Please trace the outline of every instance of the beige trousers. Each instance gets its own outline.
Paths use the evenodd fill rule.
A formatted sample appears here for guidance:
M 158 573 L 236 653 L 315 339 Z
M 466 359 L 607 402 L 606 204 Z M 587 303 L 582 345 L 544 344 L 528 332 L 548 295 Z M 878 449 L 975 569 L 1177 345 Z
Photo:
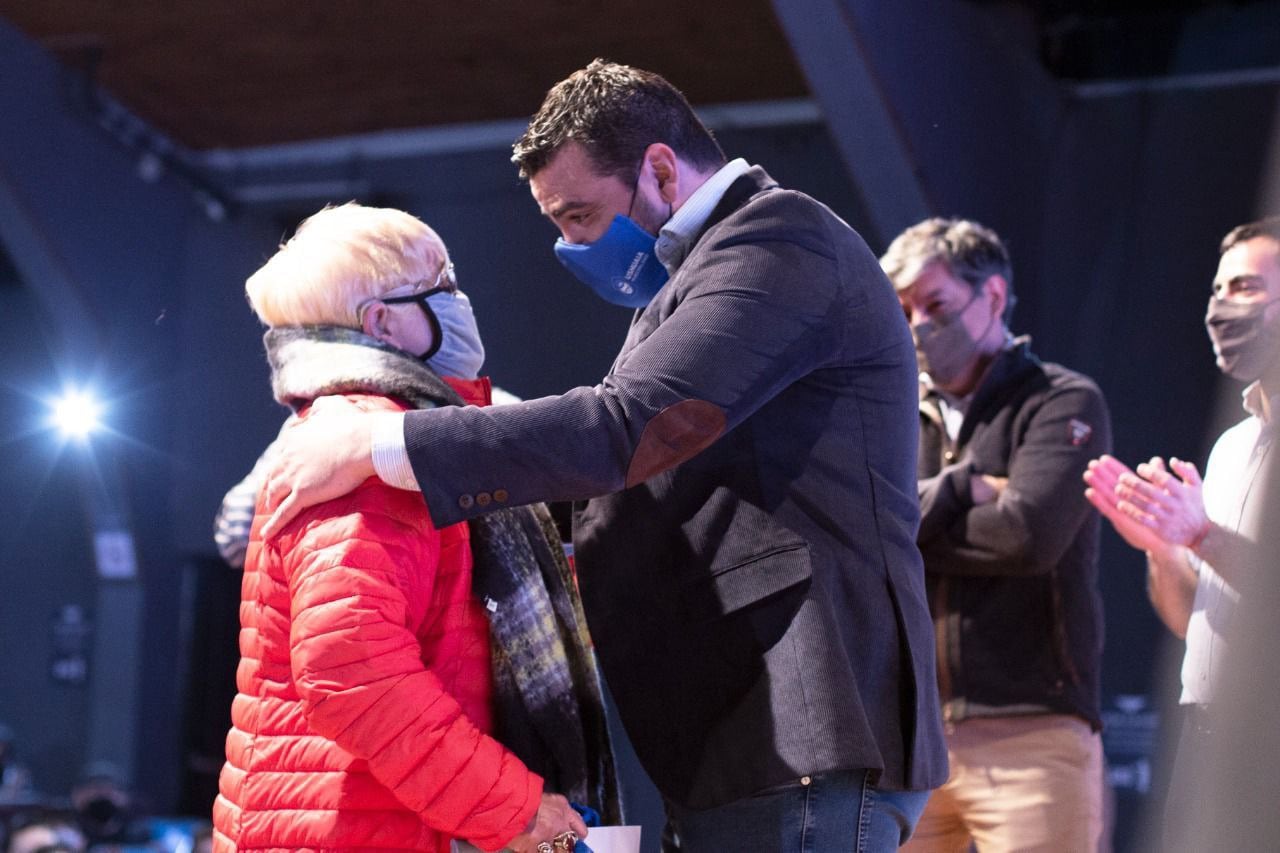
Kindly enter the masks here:
M 955 853 L 975 848 L 980 853 L 1004 853 L 1042 851 L 1049 853 L 1092 853 L 1097 850 L 1103 828 L 1103 755 L 1101 739 L 1082 719 L 1064 715 L 1033 715 L 973 719 L 946 725 L 951 776 L 930 798 L 911 840 L 901 849 L 915 853 Z

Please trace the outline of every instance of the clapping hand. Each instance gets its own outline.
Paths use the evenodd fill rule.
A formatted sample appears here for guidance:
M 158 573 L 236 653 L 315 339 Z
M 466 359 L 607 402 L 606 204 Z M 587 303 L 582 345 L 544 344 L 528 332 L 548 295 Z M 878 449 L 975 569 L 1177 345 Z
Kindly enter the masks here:
M 1194 547 L 1201 541 L 1210 525 L 1204 506 L 1201 477 L 1193 464 L 1172 457 L 1167 464 L 1158 456 L 1132 470 L 1112 456 L 1103 456 L 1090 462 L 1084 476 L 1087 486 L 1086 497 L 1112 524 L 1125 541 L 1139 550 L 1160 554 L 1176 546 Z

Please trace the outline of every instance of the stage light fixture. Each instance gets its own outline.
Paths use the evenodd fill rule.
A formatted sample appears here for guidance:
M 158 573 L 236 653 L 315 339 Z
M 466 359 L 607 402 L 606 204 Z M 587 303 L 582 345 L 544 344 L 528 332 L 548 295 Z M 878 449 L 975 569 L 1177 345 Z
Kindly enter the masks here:
M 52 421 L 62 435 L 68 439 L 84 440 L 101 426 L 102 405 L 91 392 L 80 390 L 72 390 L 67 392 L 53 403 Z

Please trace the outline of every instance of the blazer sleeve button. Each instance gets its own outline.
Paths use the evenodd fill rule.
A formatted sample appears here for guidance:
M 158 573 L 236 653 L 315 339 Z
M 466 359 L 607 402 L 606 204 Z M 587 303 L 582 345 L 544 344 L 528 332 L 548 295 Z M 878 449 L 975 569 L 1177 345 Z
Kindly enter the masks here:
M 476 494 L 475 499 L 475 503 L 477 506 L 484 507 L 489 505 L 493 499 L 489 492 L 481 492 Z
M 510 498 L 506 489 L 496 489 L 493 493 L 493 499 L 499 503 L 505 503 Z
M 461 509 L 469 509 L 474 505 L 475 501 L 472 495 L 468 494 L 464 494 L 458 498 L 458 504 Z

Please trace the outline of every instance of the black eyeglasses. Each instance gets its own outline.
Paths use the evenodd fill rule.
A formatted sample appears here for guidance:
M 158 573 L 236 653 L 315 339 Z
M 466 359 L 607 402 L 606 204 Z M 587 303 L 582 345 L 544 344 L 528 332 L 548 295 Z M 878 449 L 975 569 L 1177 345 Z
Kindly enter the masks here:
M 378 297 L 377 300 L 387 304 L 402 304 L 416 302 L 425 306 L 425 300 L 434 295 L 441 293 L 452 293 L 458 290 L 453 262 L 446 261 L 429 289 L 416 291 L 407 295 L 392 297 Z M 415 287 L 425 284 L 425 280 L 415 284 Z

